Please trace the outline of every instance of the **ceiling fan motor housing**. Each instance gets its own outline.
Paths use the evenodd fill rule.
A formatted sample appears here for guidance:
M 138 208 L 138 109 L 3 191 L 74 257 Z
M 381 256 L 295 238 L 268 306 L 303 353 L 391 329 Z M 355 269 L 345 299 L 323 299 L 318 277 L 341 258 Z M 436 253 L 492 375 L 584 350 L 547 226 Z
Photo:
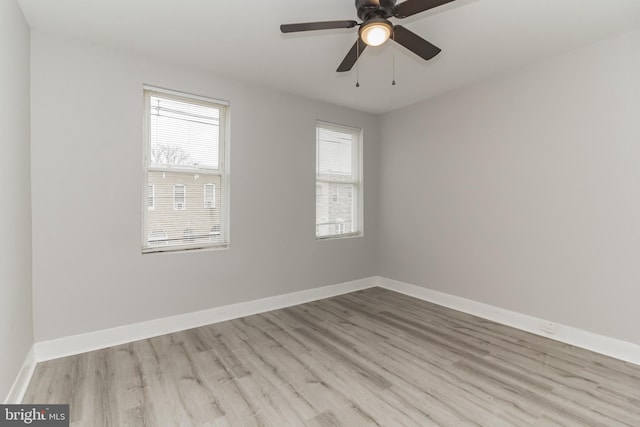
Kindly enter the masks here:
M 372 18 L 387 18 L 393 16 L 393 9 L 396 3 L 396 0 L 356 0 L 355 4 L 358 16 L 361 20 L 366 21 Z

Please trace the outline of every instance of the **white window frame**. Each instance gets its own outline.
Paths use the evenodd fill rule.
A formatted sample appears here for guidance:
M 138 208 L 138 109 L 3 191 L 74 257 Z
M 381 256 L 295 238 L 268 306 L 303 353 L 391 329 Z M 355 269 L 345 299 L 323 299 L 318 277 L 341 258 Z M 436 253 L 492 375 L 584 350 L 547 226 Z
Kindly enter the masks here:
M 229 155 L 230 149 L 230 103 L 226 101 L 143 84 L 144 99 L 143 122 L 143 167 L 144 175 L 143 184 L 145 196 L 148 190 L 147 180 L 150 171 L 155 171 L 165 172 L 169 169 L 152 167 L 149 162 L 149 150 L 150 140 L 149 123 L 150 96 L 164 96 L 180 100 L 184 102 L 201 103 L 208 105 L 214 105 L 221 110 L 221 118 L 219 126 L 220 132 L 218 158 L 218 170 L 203 168 L 197 170 L 198 174 L 208 176 L 218 176 L 220 181 L 221 206 L 220 215 L 220 231 L 212 234 L 223 238 L 209 239 L 209 243 L 202 243 L 183 245 L 168 245 L 156 246 L 148 244 L 147 228 L 148 202 L 145 197 L 142 226 L 142 253 L 167 252 L 176 252 L 195 249 L 224 249 L 229 247 L 230 243 L 230 167 Z M 185 184 L 185 196 L 184 205 L 186 209 L 187 189 Z M 172 171 L 182 171 L 178 167 L 171 167 Z M 184 169 L 183 171 L 196 172 L 192 169 Z M 154 190 L 154 209 L 155 207 L 155 188 Z M 216 202 L 214 196 L 214 207 Z M 173 201 L 175 202 L 175 192 Z
M 206 183 L 203 188 L 204 192 L 204 201 L 203 205 L 205 209 L 206 208 L 211 209 L 216 207 L 216 185 L 213 183 Z M 208 205 L 207 194 L 207 187 L 211 187 L 212 189 L 211 194 L 212 192 L 212 198 L 209 202 L 211 203 L 209 204 Z
M 173 189 L 173 209 L 175 210 L 179 210 L 181 211 L 186 210 L 186 198 L 187 200 L 186 194 L 187 190 L 185 184 L 174 184 Z M 176 189 L 180 187 L 183 189 L 182 192 L 182 206 L 178 206 L 179 204 L 176 197 L 177 193 Z
M 351 222 L 353 231 L 349 232 L 338 232 L 334 234 L 318 236 L 317 231 L 319 225 L 317 221 L 317 211 L 316 214 L 316 240 L 325 240 L 350 237 L 358 237 L 363 236 L 364 232 L 363 209 L 363 178 L 362 174 L 363 142 L 363 129 L 324 121 L 316 120 L 316 192 L 318 184 L 326 183 L 330 185 L 331 183 L 342 184 L 349 184 L 353 185 L 352 201 L 353 206 Z M 352 180 L 324 178 L 320 176 L 318 172 L 319 152 L 318 138 L 319 128 L 323 128 L 353 134 L 354 138 L 352 146 L 352 171 L 354 171 Z M 344 223 L 335 226 L 336 230 L 344 230 Z M 339 189 L 336 187 L 336 192 L 339 201 Z M 328 195 L 329 198 L 333 197 L 329 188 Z

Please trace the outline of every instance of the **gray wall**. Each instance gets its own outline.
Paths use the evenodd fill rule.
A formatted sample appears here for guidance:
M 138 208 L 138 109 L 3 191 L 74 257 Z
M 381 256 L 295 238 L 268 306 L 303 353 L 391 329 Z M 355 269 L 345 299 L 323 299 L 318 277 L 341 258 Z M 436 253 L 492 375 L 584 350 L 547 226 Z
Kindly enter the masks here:
M 17 375 L 33 342 L 31 271 L 31 209 L 30 186 L 30 151 L 29 144 L 30 132 L 29 105 L 30 89 L 29 80 L 30 42 L 29 29 L 16 2 L 12 0 L 2 0 L 0 4 L 0 79 L 0 126 L 1 132 L 0 181 L 3 185 L 3 198 L 0 213 L 0 223 L 2 227 L 0 242 L 0 346 L 0 396 L 4 399 Z
M 203 309 L 367 277 L 373 272 L 376 196 L 375 172 L 378 131 L 374 116 L 311 101 L 220 78 L 176 64 L 157 62 L 81 42 L 35 32 L 32 36 L 32 174 L 34 211 L 33 220 L 33 267 L 35 339 L 40 341 Z M 142 255 L 140 251 L 142 192 L 142 87 L 144 83 L 231 101 L 231 247 L 227 250 Z M 315 241 L 315 119 L 364 128 L 365 176 L 365 237 L 335 241 Z
M 640 35 L 638 31 L 547 60 L 384 116 L 382 123 L 377 274 L 640 344 L 640 261 Z

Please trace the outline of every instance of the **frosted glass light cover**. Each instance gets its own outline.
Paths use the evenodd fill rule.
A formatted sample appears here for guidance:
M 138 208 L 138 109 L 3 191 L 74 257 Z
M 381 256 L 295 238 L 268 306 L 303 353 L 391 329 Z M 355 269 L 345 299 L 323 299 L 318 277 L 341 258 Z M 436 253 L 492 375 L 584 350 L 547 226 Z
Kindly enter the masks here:
M 372 46 L 378 46 L 384 43 L 391 35 L 391 31 L 388 25 L 381 23 L 373 23 L 363 28 L 361 35 L 362 39 L 367 45 Z

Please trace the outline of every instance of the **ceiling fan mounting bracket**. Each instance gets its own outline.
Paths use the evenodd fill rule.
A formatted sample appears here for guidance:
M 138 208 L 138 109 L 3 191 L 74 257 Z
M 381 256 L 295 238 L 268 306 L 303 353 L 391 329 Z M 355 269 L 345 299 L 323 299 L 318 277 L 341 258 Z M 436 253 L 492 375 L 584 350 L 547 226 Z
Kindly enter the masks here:
M 372 18 L 387 18 L 393 16 L 393 10 L 397 0 L 355 0 L 355 4 L 357 11 L 357 15 L 362 21 L 366 21 Z

